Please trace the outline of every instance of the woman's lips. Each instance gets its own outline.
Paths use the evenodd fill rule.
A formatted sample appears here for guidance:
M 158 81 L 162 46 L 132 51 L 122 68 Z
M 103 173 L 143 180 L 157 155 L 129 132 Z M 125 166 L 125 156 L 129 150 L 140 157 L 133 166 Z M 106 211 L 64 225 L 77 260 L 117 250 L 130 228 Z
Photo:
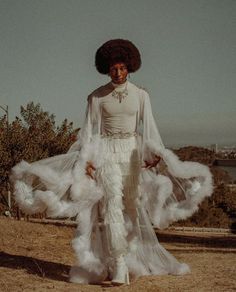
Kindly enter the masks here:
M 115 78 L 115 81 L 122 81 L 124 79 L 122 78 Z

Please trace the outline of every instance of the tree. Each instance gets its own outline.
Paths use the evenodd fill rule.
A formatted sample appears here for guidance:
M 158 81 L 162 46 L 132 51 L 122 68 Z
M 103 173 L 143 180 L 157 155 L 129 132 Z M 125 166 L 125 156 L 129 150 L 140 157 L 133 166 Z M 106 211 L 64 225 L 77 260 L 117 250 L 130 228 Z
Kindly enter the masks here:
M 8 125 L 8 130 L 7 127 L 7 120 L 5 115 L 0 120 L 0 184 L 1 198 L 0 203 L 6 204 L 6 200 L 5 196 L 7 183 L 9 183 L 9 179 L 11 168 L 22 160 L 30 162 L 67 152 L 67 151 L 76 138 L 79 129 L 73 130 L 73 123 L 65 119 L 60 126 L 56 126 L 55 121 L 55 115 L 50 114 L 42 109 L 39 103 L 35 105 L 32 101 L 24 107 L 22 105 L 20 112 L 21 117 L 16 117 L 14 121 Z

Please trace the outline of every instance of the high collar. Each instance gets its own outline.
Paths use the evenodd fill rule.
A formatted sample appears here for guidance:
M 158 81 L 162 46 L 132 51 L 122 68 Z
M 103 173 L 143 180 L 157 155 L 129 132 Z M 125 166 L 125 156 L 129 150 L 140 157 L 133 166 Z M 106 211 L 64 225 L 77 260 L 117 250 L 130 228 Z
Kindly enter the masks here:
M 113 87 L 114 88 L 120 90 L 122 90 L 126 88 L 128 84 L 128 80 L 127 79 L 124 83 L 120 84 L 113 83 L 111 80 L 111 83 Z

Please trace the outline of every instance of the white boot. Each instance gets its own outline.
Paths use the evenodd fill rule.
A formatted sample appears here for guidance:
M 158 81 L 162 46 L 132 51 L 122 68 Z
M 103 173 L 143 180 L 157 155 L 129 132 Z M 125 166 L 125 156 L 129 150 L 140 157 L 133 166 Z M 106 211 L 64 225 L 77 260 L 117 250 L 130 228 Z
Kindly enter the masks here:
M 120 257 L 115 258 L 115 264 L 113 272 L 113 275 L 112 284 L 116 285 L 129 284 L 129 274 L 127 266 L 125 262 L 124 257 L 123 255 L 118 256 Z

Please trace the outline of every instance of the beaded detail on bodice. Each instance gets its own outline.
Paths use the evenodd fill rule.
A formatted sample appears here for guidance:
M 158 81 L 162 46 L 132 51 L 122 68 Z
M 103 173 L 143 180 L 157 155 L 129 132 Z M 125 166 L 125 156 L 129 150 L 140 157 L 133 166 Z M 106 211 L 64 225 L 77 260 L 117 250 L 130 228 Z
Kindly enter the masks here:
M 139 100 L 137 96 L 130 89 L 128 81 L 121 86 L 117 86 L 114 90 L 121 92 L 125 87 L 128 93 L 121 101 L 113 95 L 114 91 L 109 94 L 101 98 L 100 104 L 102 111 L 102 134 L 125 133 L 132 133 L 136 131 L 137 125 L 137 114 L 139 107 Z

